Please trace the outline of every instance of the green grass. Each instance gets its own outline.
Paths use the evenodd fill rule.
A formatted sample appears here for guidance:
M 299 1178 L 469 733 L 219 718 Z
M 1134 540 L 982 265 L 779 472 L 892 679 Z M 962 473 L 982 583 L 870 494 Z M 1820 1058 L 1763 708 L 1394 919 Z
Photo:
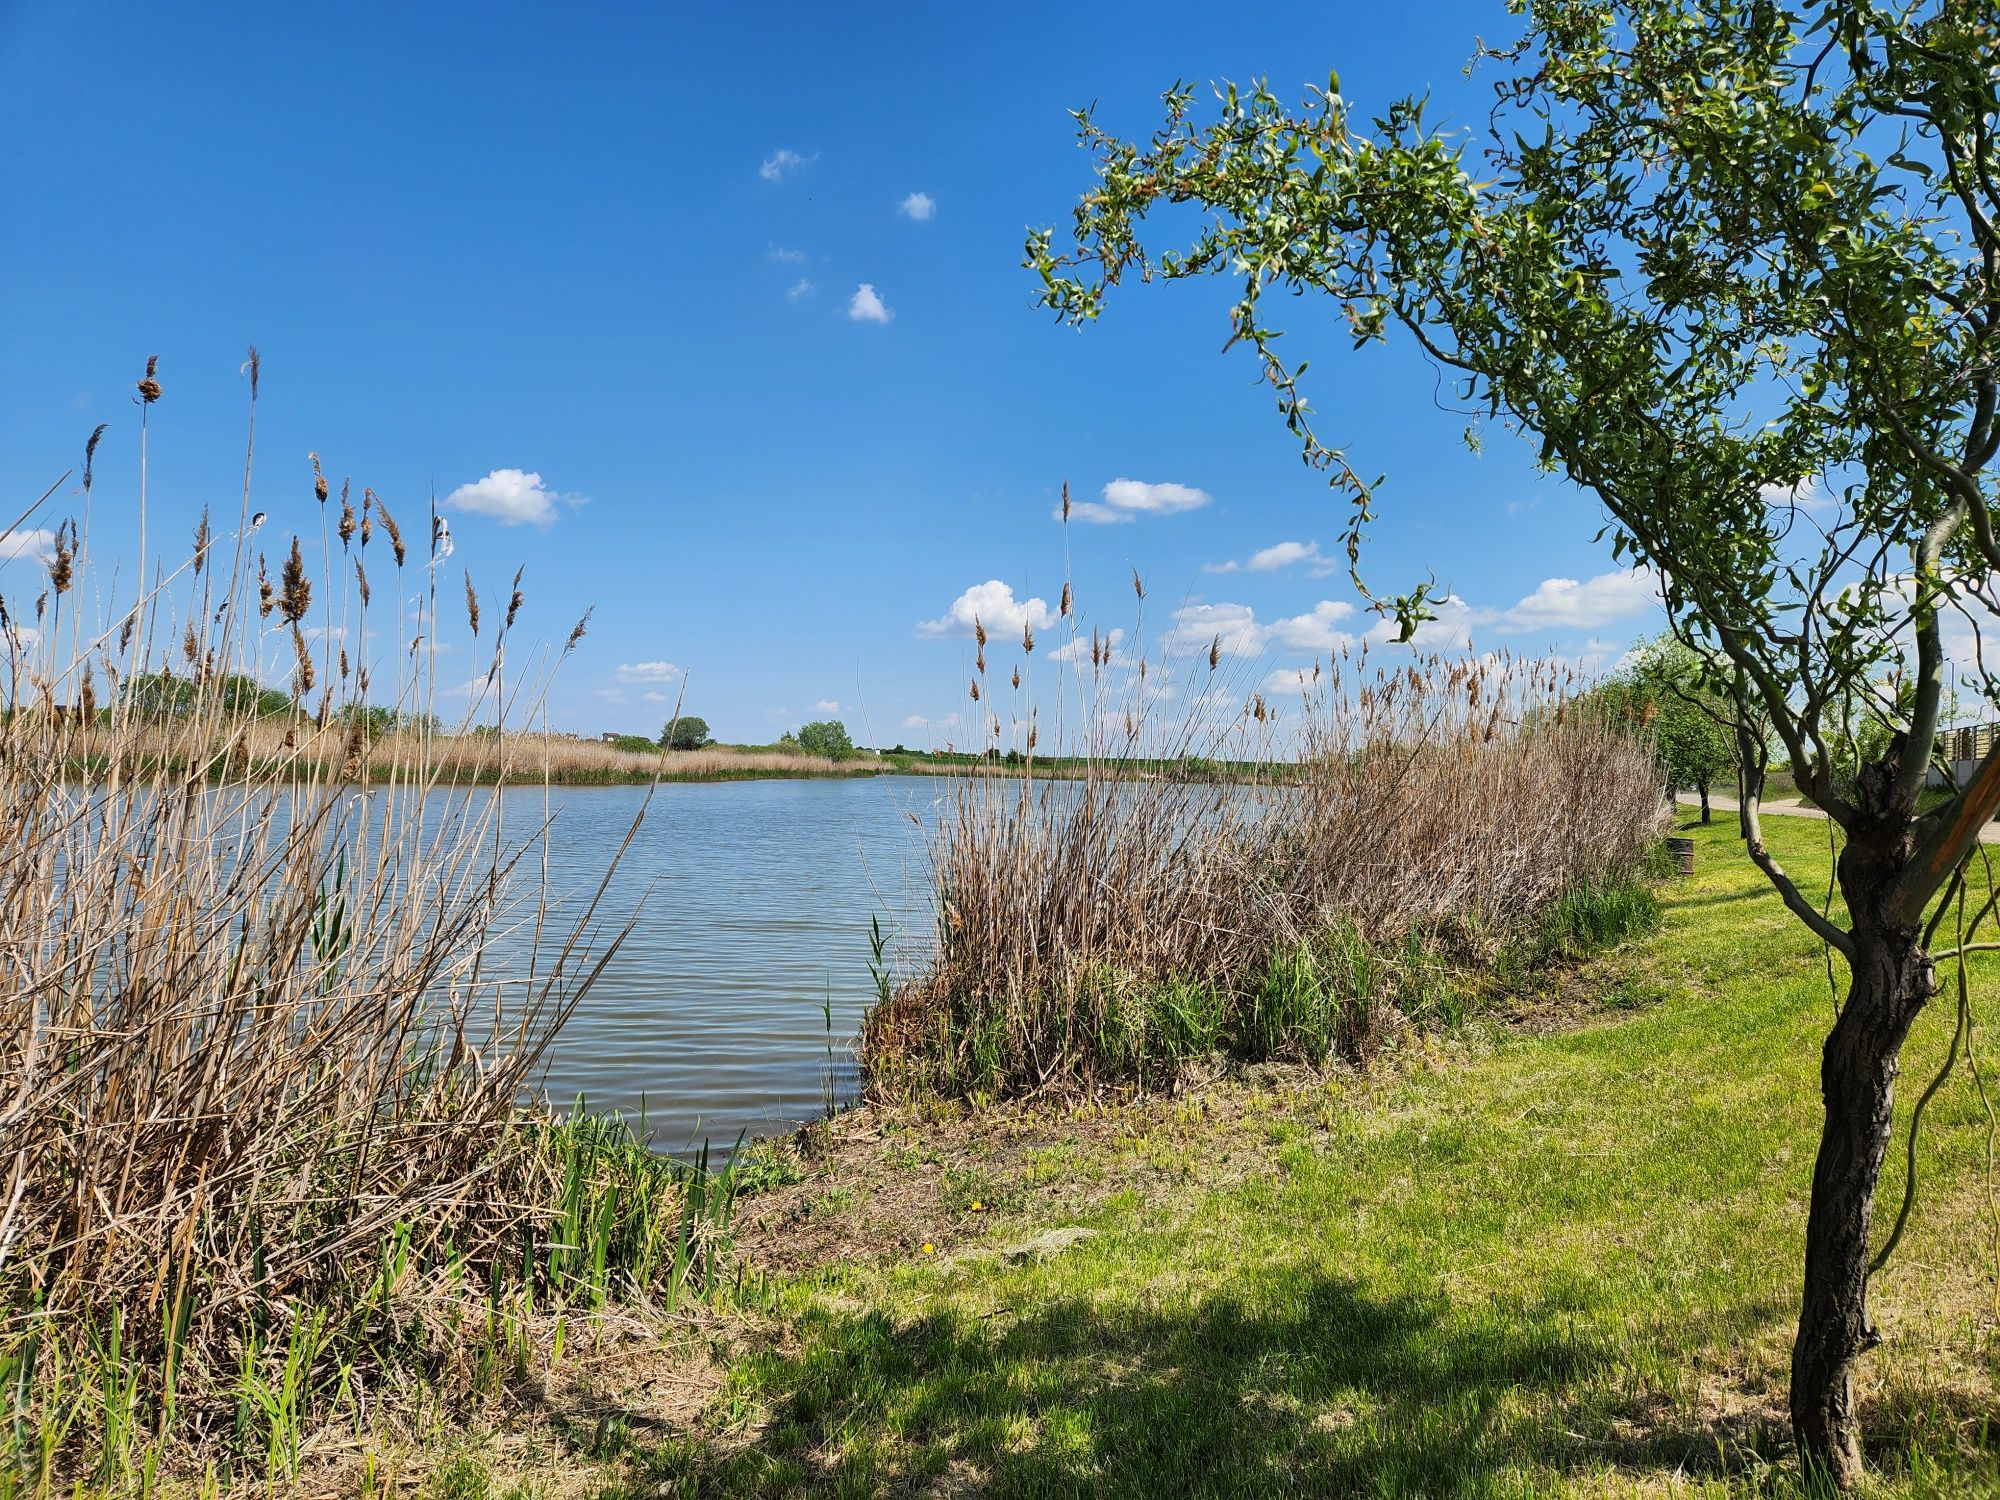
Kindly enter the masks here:
M 1127 1183 L 1074 1215 L 1099 1236 L 1045 1265 L 894 1252 L 784 1285 L 764 1351 L 740 1360 L 696 1430 L 633 1446 L 608 1494 L 875 1494 L 979 1489 L 1001 1495 L 1527 1495 L 1794 1492 L 1783 1421 L 1784 1379 L 1817 1114 L 1815 1060 L 1831 1009 L 1823 960 L 1718 825 L 1696 831 L 1700 873 L 1662 890 L 1663 924 L 1586 971 L 1607 1007 L 1568 1031 L 1475 1029 L 1446 1055 L 1256 1095 L 1229 1117 L 1182 1109 L 1144 1141 L 1086 1144 L 1062 1169 Z M 1985 1115 L 1962 1079 L 1935 1100 L 1920 1155 L 1925 1185 L 1909 1238 L 1873 1293 L 1887 1342 L 1866 1360 L 1862 1393 L 1878 1487 L 1891 1495 L 1993 1494 L 2000 1477 L 1983 1425 L 1993 1412 L 1992 1263 L 1984 1196 Z M 1808 888 L 1826 878 L 1825 824 L 1771 818 L 1770 841 Z M 1918 1025 L 1905 1076 L 1929 1075 L 1944 1055 L 1950 1019 L 1939 1007 Z M 1047 1206 L 991 1221 L 996 1243 L 1047 1227 Z M 1901 1190 L 1900 1145 L 1884 1181 L 1885 1225 Z M 1237 1148 L 1255 1120 L 1264 1126 L 1247 1169 Z

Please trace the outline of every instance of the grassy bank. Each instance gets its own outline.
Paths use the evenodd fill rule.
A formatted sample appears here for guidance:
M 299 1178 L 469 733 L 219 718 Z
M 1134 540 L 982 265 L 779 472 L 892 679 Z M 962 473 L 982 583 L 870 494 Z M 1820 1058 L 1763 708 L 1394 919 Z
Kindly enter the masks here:
M 1511 1017 L 1473 1023 L 1450 1041 L 1418 1040 L 1365 1074 L 1258 1067 L 1163 1100 L 1111 1108 L 864 1111 L 835 1123 L 789 1184 L 745 1204 L 738 1236 L 751 1273 L 769 1278 L 763 1305 L 707 1332 L 669 1381 L 658 1366 L 554 1380 L 537 1410 L 451 1448 L 455 1493 L 740 1494 L 823 1493 L 1533 1495 L 1793 1493 L 1782 1404 L 1817 1109 L 1815 1066 L 1830 1007 L 1824 962 L 1719 826 L 1697 830 L 1699 874 L 1666 890 L 1660 930 L 1589 963 Z M 1993 1224 L 1984 1176 L 1986 1115 L 1962 1074 L 1933 1101 L 1919 1158 L 1923 1190 L 1906 1242 L 1874 1287 L 1885 1343 L 1864 1361 L 1863 1404 L 1880 1493 L 1990 1495 L 2000 1480 L 1986 1425 L 1995 1408 Z M 1772 820 L 1772 846 L 1808 884 L 1826 876 L 1825 825 Z M 1919 1023 L 1906 1073 L 1926 1076 L 1944 1056 L 1951 1018 L 1939 1009 Z M 998 1253 L 1070 1224 L 1095 1235 L 1047 1259 Z M 1904 1184 L 1899 1150 L 1883 1184 L 1891 1210 Z M 1979 959 L 1975 998 L 2000 970 Z

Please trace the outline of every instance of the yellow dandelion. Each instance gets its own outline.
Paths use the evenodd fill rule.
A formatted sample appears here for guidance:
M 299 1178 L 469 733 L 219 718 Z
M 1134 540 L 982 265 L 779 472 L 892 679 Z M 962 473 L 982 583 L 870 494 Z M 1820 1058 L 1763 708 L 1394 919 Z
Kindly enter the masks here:
M 933 1244 L 927 1241 L 922 1246 L 922 1253 L 925 1255 L 931 1255 L 935 1253 L 935 1248 Z

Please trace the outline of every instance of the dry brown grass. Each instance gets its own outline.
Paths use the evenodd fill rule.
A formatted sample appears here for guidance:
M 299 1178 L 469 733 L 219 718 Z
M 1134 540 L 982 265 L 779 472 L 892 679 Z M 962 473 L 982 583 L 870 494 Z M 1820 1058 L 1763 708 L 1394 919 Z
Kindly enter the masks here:
M 309 575 L 297 536 L 272 544 L 253 520 L 248 460 L 240 516 L 221 536 L 201 517 L 190 552 L 135 598 L 91 554 L 87 468 L 79 524 L 62 523 L 33 615 L 0 626 L 0 1365 L 0 1469 L 56 1481 L 80 1453 L 118 1480 L 146 1442 L 252 1446 L 281 1470 L 314 1412 L 366 1391 L 378 1405 L 419 1370 L 450 1385 L 486 1346 L 455 1320 L 558 1278 L 549 1243 L 568 1205 L 558 1127 L 521 1109 L 543 1049 L 617 943 L 587 891 L 581 915 L 553 918 L 534 853 L 540 825 L 462 781 L 552 757 L 549 740 L 401 733 L 370 741 L 349 709 L 386 706 L 424 722 L 443 697 L 432 651 L 446 533 L 434 522 L 430 557 L 411 558 L 380 499 L 343 500 L 337 544 L 320 489 L 321 573 Z M 467 716 L 532 718 L 540 689 L 504 671 L 519 583 Z M 230 683 L 271 681 L 284 662 L 292 699 L 285 712 L 246 718 Z M 504 970 L 488 957 L 487 939 L 505 924 L 527 927 L 531 960 Z M 371 661 L 349 656 L 374 619 L 388 636 Z M 167 711 L 134 693 L 139 682 L 178 684 Z M 648 1172 L 592 1146 L 586 1170 Z M 143 427 L 137 506 L 145 512 Z
M 1426 1005 L 1452 960 L 1484 960 L 1534 928 L 1566 895 L 1630 882 L 1661 825 L 1665 801 L 1646 746 L 1565 704 L 1586 685 L 1570 667 L 1541 661 L 1411 655 L 1388 664 L 1361 646 L 1309 670 L 1281 712 L 1263 692 L 1230 693 L 1219 641 L 1168 691 L 1146 661 L 1125 662 L 1106 638 L 1073 636 L 1076 673 L 1061 672 L 1054 700 L 1076 725 L 1081 754 L 1072 780 L 971 780 L 960 788 L 931 844 L 939 906 L 935 955 L 868 1019 L 864 1061 L 876 1089 L 1016 1092 L 1169 1078 L 1185 1059 L 1223 1047 L 1256 1055 L 1313 1056 L 1366 1050 L 1394 1010 Z M 1201 769 L 1222 763 L 1266 768 L 1227 784 L 1196 775 L 1128 775 L 1136 761 Z M 989 744 L 1010 737 L 994 709 L 982 638 L 973 698 L 985 706 Z M 1040 711 L 1016 682 L 1013 741 L 1034 751 Z

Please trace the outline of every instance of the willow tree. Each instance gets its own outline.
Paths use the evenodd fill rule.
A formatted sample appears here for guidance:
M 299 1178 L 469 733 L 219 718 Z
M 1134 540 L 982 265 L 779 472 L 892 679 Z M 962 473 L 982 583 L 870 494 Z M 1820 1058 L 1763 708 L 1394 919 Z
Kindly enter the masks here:
M 1614 555 L 1658 572 L 1672 629 L 1716 660 L 1742 725 L 1744 843 L 1792 913 L 1845 959 L 1849 983 L 1821 1056 L 1824 1127 L 1813 1176 L 1790 1411 L 1804 1462 L 1846 1484 L 1861 1472 L 1852 1369 L 1879 1336 L 1867 1310 L 1876 1187 L 1890 1133 L 1897 1064 L 1912 1023 L 1938 987 L 1929 912 L 1962 874 L 1979 829 L 2000 807 L 2000 751 L 1940 808 L 1918 811 L 1944 695 L 1947 632 L 1976 641 L 2000 555 L 1995 528 L 1996 346 L 2000 346 L 2000 163 L 1994 155 L 2000 42 L 1989 0 L 1516 0 L 1519 39 L 1477 60 L 1495 80 L 1492 115 L 1469 132 L 1437 128 L 1414 97 L 1371 119 L 1353 114 L 1335 78 L 1294 107 L 1264 88 L 1220 91 L 1212 110 L 1176 86 L 1155 135 L 1128 142 L 1077 116 L 1098 180 L 1076 207 L 1073 244 L 1037 232 L 1027 246 L 1048 307 L 1073 322 L 1096 318 L 1121 281 L 1223 274 L 1239 281 L 1232 338 L 1252 348 L 1305 455 L 1348 500 L 1350 564 L 1374 510 L 1374 489 L 1314 427 L 1299 376 L 1283 350 L 1273 304 L 1307 316 L 1318 293 L 1357 347 L 1400 330 L 1457 377 L 1469 406 L 1536 443 L 1542 462 L 1600 498 Z M 1802 787 L 1842 827 L 1843 918 L 1823 916 L 1768 851 L 1759 831 L 1767 725 Z M 1896 724 L 1850 776 L 1852 703 Z M 1428 586 L 1371 600 L 1410 633 L 1431 612 Z M 1959 680 L 2000 696 L 1977 660 L 1958 661 Z

